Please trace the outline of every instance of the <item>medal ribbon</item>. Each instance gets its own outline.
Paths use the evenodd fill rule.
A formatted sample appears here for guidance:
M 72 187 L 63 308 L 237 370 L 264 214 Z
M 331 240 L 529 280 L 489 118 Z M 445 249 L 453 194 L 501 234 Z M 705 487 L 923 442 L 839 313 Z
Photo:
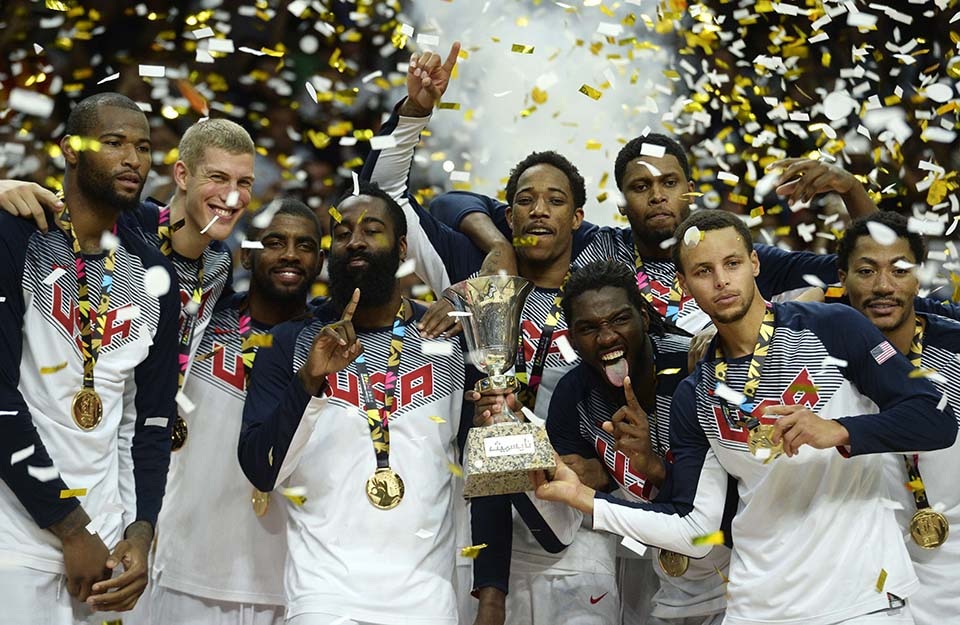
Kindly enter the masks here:
M 642 294 L 649 303 L 653 303 L 654 296 L 652 292 L 650 284 L 652 279 L 643 267 L 643 262 L 639 251 L 635 245 L 634 250 L 635 267 L 637 274 L 637 284 Z M 682 298 L 682 292 L 677 275 L 675 274 L 670 290 L 665 318 L 675 323 L 679 315 Z
M 178 389 L 182 389 L 189 360 L 190 349 L 197 321 L 197 316 L 202 300 L 204 273 L 203 255 L 198 262 L 196 284 L 189 303 L 183 308 L 182 321 L 178 351 L 178 364 L 179 368 L 178 381 Z M 172 239 L 172 234 L 175 227 L 170 225 L 170 210 L 168 206 L 159 210 L 157 234 L 160 242 L 160 251 L 168 258 L 173 254 Z M 194 310 L 190 311 L 191 303 Z
M 404 305 L 403 301 L 396 314 L 392 328 L 390 349 L 384 381 L 384 408 L 380 409 L 375 398 L 363 351 L 354 361 L 359 375 L 365 413 L 370 431 L 370 435 L 375 451 L 378 469 L 389 468 L 390 441 L 389 436 L 389 418 L 393 409 L 403 343 L 405 333 L 404 316 Z
M 91 312 L 86 265 L 81 249 L 79 241 L 74 232 L 68 209 L 65 205 L 60 215 L 61 226 L 72 246 L 75 262 L 75 269 L 77 284 L 77 301 L 81 339 L 81 352 L 84 367 L 83 388 L 94 389 L 94 369 L 99 356 L 112 287 L 116 258 L 115 248 L 108 251 L 104 259 L 99 304 L 97 309 L 95 322 L 91 325 Z M 117 230 L 115 223 L 111 232 L 116 236 Z
M 723 407 L 723 413 L 731 427 L 745 427 L 751 431 L 760 425 L 759 419 L 753 414 L 754 406 L 753 401 L 759 386 L 763 364 L 768 353 L 773 336 L 775 324 L 775 315 L 771 305 L 767 304 L 748 371 L 747 379 L 743 391 L 746 400 L 738 407 L 743 414 L 751 415 L 750 418 L 736 417 L 732 415 L 726 400 L 720 397 Z M 728 365 L 723 358 L 722 349 L 718 340 L 715 356 L 718 361 L 715 366 L 715 377 L 718 382 L 726 383 L 726 377 Z
M 522 331 L 520 336 L 515 366 L 516 377 L 527 386 L 517 393 L 518 398 L 528 409 L 533 409 L 537 391 L 541 382 L 543 371 L 554 331 L 559 322 L 559 317 L 562 312 L 562 301 L 564 288 L 570 275 L 569 271 L 564 278 L 560 288 L 554 299 L 551 309 L 546 317 L 531 365 L 529 377 L 526 372 L 526 364 L 524 354 Z
M 915 329 L 910 348 L 910 360 L 915 368 L 921 368 L 923 345 L 924 323 L 919 315 L 915 315 Z M 922 484 L 922 477 L 919 470 L 919 459 L 917 454 L 910 455 L 904 454 L 903 457 L 909 481 Z M 910 489 L 912 493 L 918 510 L 931 507 L 923 487 Z

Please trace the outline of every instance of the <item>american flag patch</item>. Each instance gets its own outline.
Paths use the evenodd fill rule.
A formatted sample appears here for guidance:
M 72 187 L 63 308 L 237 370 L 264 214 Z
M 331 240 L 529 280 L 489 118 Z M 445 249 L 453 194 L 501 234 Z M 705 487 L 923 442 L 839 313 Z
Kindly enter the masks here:
M 878 364 L 882 364 L 897 353 L 895 349 L 888 341 L 884 341 L 870 351 L 871 356 L 873 357 Z

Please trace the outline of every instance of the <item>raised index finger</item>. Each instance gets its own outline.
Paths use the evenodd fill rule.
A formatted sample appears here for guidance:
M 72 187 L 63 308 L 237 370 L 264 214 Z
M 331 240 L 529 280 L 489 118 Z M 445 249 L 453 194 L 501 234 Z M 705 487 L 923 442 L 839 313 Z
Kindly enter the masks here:
M 340 321 L 351 321 L 357 307 L 360 295 L 360 289 L 356 288 L 354 291 L 350 301 L 345 307 Z
M 624 383 L 623 387 L 626 401 L 628 406 L 631 408 L 639 409 L 640 407 L 633 390 L 630 376 L 626 376 L 624 379 Z
M 448 73 L 451 72 L 457 61 L 461 45 L 459 41 L 455 41 L 452 45 L 448 56 L 444 62 L 443 67 Z

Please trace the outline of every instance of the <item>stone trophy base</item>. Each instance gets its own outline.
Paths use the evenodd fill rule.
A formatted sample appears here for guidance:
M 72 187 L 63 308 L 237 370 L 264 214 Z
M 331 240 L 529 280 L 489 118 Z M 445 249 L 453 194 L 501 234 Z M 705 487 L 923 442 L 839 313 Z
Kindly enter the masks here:
M 474 427 L 470 429 L 465 447 L 465 461 L 463 466 L 465 482 L 464 493 L 465 498 L 525 492 L 534 489 L 529 475 L 530 471 L 556 469 L 554 451 L 548 439 L 545 428 L 528 423 L 508 422 L 482 427 Z

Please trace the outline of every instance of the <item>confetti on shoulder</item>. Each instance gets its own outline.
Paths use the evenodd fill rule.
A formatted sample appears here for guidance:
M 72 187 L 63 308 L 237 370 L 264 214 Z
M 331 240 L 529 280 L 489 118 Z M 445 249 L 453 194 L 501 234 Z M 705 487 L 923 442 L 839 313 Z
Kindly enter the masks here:
M 487 544 L 484 543 L 482 544 L 465 547 L 460 550 L 460 556 L 467 558 L 474 559 L 479 556 L 480 551 L 487 547 Z
M 429 419 L 434 422 L 438 424 L 441 424 L 446 423 L 446 420 L 441 417 L 437 416 L 430 416 Z
M 705 535 L 694 537 L 692 541 L 693 546 L 704 545 L 720 545 L 724 544 L 724 531 L 720 530 Z

